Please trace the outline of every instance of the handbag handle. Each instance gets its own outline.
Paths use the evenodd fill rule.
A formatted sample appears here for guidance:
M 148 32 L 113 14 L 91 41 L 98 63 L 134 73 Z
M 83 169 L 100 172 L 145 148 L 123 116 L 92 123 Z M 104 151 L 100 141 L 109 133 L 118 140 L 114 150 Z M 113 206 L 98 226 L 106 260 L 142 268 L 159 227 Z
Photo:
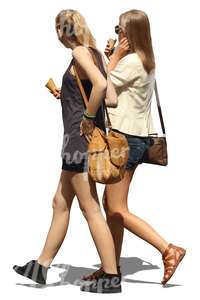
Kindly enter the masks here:
M 157 107 L 159 115 L 159 117 L 160 121 L 163 134 L 164 137 L 166 134 L 164 122 L 161 108 L 159 96 L 157 85 L 157 81 L 155 79 L 155 83 L 154 88 L 156 97 Z

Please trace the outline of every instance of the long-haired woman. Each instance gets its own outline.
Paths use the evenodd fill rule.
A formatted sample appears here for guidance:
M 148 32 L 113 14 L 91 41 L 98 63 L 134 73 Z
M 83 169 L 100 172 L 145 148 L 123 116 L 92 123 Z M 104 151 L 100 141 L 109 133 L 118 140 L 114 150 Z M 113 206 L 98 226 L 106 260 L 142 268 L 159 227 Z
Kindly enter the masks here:
M 89 229 L 101 260 L 104 272 L 97 282 L 86 286 L 85 283 L 81 286 L 81 290 L 86 290 L 90 292 L 114 293 L 121 292 L 120 277 L 117 273 L 114 244 L 110 230 L 101 212 L 95 183 L 87 172 L 87 149 L 88 143 L 91 139 L 92 133 L 95 125 L 105 131 L 104 114 L 104 105 L 102 100 L 107 97 L 118 99 L 108 75 L 107 81 L 103 71 L 94 64 L 93 55 L 102 60 L 102 56 L 96 48 L 95 40 L 92 35 L 83 16 L 78 11 L 72 10 L 63 10 L 56 16 L 56 28 L 59 39 L 64 46 L 72 50 L 72 59 L 70 64 L 63 76 L 61 91 L 59 96 L 59 89 L 54 95 L 61 98 L 62 113 L 64 129 L 64 134 L 62 152 L 62 169 L 57 189 L 52 203 L 53 211 L 53 216 L 52 221 L 43 250 L 37 259 L 30 261 L 23 266 L 15 266 L 13 267 L 16 272 L 37 282 L 42 284 L 46 283 L 47 272 L 50 265 L 57 253 L 65 237 L 68 228 L 71 206 L 74 198 L 76 195 L 81 210 L 88 223 Z M 89 98 L 89 103 L 87 109 L 84 107 L 84 103 L 76 81 L 73 66 L 75 66 L 84 87 L 86 93 Z M 99 283 L 101 279 L 102 284 Z
M 129 211 L 128 206 L 128 195 L 130 184 L 137 166 L 142 163 L 142 158 L 144 153 L 152 143 L 151 135 L 155 133 L 151 112 L 151 99 L 154 88 L 155 78 L 155 62 L 150 30 L 150 25 L 148 17 L 143 11 L 137 10 L 131 10 L 120 15 L 119 24 L 114 28 L 119 37 L 119 43 L 114 52 L 110 57 L 108 68 L 111 79 L 116 89 L 118 97 L 118 106 L 115 108 L 109 108 L 109 114 L 114 130 L 121 132 L 127 137 L 130 149 L 124 178 L 120 182 L 113 184 L 107 184 L 104 193 L 104 197 L 103 201 L 108 223 L 115 243 L 116 259 L 119 275 L 120 273 L 120 266 L 119 266 L 121 250 L 123 240 L 124 228 L 135 234 L 155 247 L 162 255 L 164 266 L 164 276 L 161 284 L 166 284 L 174 273 L 179 263 L 185 255 L 185 249 L 178 247 L 167 241 L 162 237 L 148 224 L 143 220 Z M 101 274 L 102 270 L 101 268 L 94 273 L 84 278 L 88 280 L 96 278 Z M 105 53 L 109 54 L 110 49 L 107 47 Z

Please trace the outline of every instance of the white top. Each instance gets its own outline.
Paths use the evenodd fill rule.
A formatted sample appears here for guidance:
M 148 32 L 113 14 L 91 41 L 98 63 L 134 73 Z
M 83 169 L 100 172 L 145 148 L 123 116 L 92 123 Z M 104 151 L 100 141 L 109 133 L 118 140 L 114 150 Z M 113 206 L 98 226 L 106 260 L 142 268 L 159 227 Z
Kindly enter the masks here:
M 108 112 L 110 117 L 113 129 L 116 129 L 124 133 L 132 135 L 143 136 L 147 136 L 155 132 L 152 118 L 151 113 L 151 100 L 154 88 L 155 78 L 155 72 L 154 70 L 148 74 L 144 68 L 141 60 L 137 53 L 130 53 L 121 59 L 118 63 L 114 70 L 111 71 L 110 74 L 111 79 L 116 89 L 118 97 L 118 106 L 115 108 L 108 108 Z

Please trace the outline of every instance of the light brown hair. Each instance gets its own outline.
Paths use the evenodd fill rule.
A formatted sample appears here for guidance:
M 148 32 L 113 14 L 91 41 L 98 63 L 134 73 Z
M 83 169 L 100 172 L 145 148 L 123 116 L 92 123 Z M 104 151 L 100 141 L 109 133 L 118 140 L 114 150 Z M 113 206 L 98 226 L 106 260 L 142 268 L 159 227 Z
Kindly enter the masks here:
M 67 38 L 74 40 L 80 45 L 82 45 L 88 47 L 96 48 L 96 42 L 88 26 L 84 17 L 77 11 L 76 10 L 68 9 L 69 10 L 64 10 L 60 11 L 56 18 L 55 23 L 56 21 L 56 28 L 58 28 L 62 30 L 62 32 L 66 34 Z
M 148 17 L 143 11 L 137 10 L 130 10 L 120 15 L 120 24 L 124 30 L 128 40 L 131 50 L 131 52 L 135 52 L 138 54 L 142 61 L 144 68 L 149 74 L 151 70 L 155 69 L 155 61 L 152 43 L 150 27 L 150 23 Z

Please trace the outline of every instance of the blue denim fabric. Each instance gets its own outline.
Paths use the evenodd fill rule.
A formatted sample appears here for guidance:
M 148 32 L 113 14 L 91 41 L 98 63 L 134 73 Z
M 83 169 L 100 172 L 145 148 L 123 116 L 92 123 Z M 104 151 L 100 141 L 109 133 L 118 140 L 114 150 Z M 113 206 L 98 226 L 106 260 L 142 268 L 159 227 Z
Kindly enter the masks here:
M 136 136 L 123 133 L 115 129 L 112 129 L 115 131 L 121 133 L 125 135 L 127 139 L 129 147 L 129 153 L 128 160 L 126 165 L 126 169 L 134 169 L 136 165 L 141 164 L 142 162 L 142 158 L 144 154 L 144 153 L 152 144 L 152 138 L 150 137 Z
M 144 154 L 145 151 L 151 146 L 152 142 L 152 138 L 150 137 L 137 136 L 131 135 L 121 132 L 116 129 L 112 130 L 115 131 L 125 135 L 127 139 L 129 147 L 129 153 L 128 160 L 126 165 L 126 169 L 134 169 L 136 165 L 141 164 L 142 162 L 142 158 Z M 75 162 L 70 164 L 65 162 L 65 160 L 62 161 L 62 169 L 64 170 L 80 172 L 87 172 L 88 163 L 86 158 L 81 161 L 82 162 L 76 163 Z

